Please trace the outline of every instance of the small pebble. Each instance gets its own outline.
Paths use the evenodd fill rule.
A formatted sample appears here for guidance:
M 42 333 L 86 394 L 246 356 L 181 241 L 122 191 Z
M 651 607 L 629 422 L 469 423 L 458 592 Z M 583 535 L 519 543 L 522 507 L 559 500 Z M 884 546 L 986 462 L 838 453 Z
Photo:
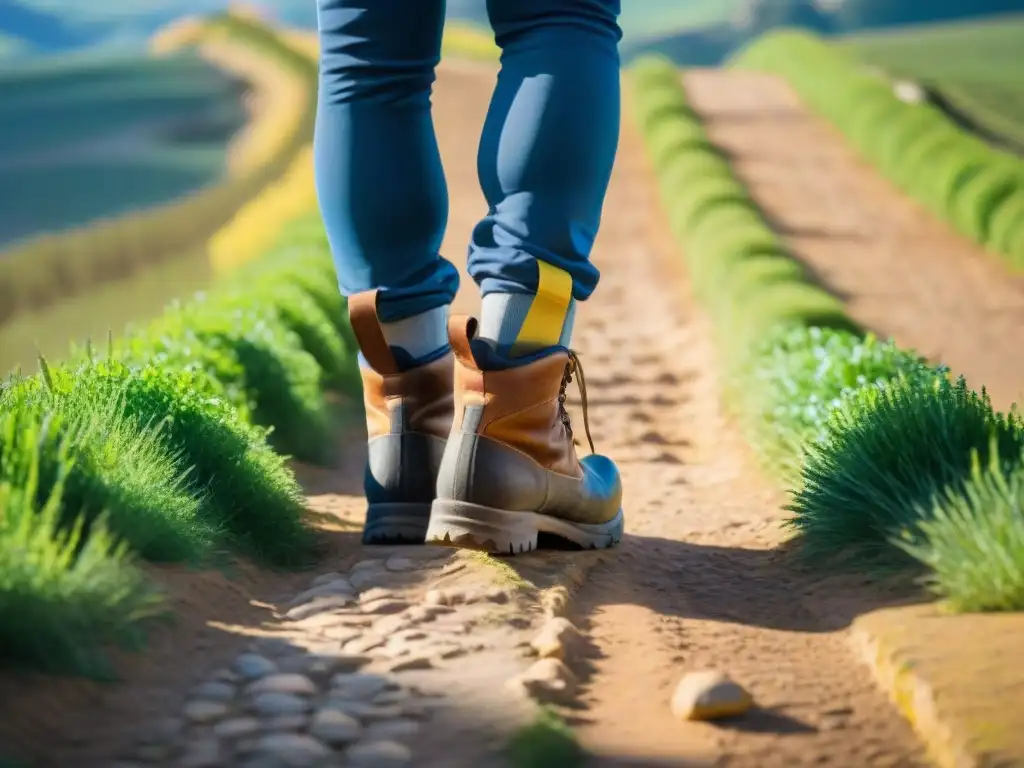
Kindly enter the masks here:
M 285 733 L 276 733 L 267 735 L 259 739 L 256 749 L 260 752 L 266 753 L 278 758 L 289 768 L 303 768 L 316 765 L 328 757 L 331 753 L 327 746 L 318 740 L 308 735 Z
M 199 700 L 188 702 L 184 708 L 183 713 L 186 719 L 193 723 L 209 723 L 222 717 L 228 712 L 228 707 L 222 702 Z
M 255 718 L 249 717 L 238 717 L 231 719 L 222 721 L 214 727 L 213 732 L 217 737 L 224 739 L 233 739 L 249 735 L 257 731 L 259 727 L 259 723 Z
M 304 714 L 287 714 L 273 717 L 265 721 L 263 727 L 267 732 L 295 732 L 304 729 L 309 722 L 308 716 Z
M 245 679 L 252 680 L 258 679 L 277 671 L 275 663 L 266 658 L 253 653 L 246 653 L 239 656 L 234 663 L 234 670 Z
M 286 619 L 294 621 L 302 620 L 312 616 L 343 608 L 354 603 L 354 598 L 348 595 L 333 595 L 331 596 L 318 597 L 306 603 L 290 609 L 285 615 Z
M 544 658 L 548 657 L 563 659 L 580 645 L 582 636 L 578 629 L 567 619 L 562 617 L 557 617 L 549 620 L 541 629 L 537 636 L 531 641 L 531 645 L 539 657 Z
M 752 696 L 746 690 L 723 673 L 714 670 L 687 673 L 679 682 L 672 696 L 670 704 L 672 713 L 677 717 L 689 720 L 710 720 L 739 715 L 749 710 L 754 704 Z
M 361 736 L 362 728 L 358 720 L 346 713 L 337 709 L 325 708 L 317 712 L 310 723 L 309 730 L 310 734 L 328 744 L 334 746 L 348 744 L 357 740 Z
M 272 716 L 303 713 L 309 710 L 311 706 L 308 699 L 291 694 L 270 692 L 260 694 L 251 702 L 251 711 L 262 716 Z
M 412 758 L 410 750 L 405 746 L 396 742 L 387 740 L 361 742 L 349 748 L 347 755 L 349 765 L 355 768 L 401 768 L 409 764 Z
M 382 568 L 385 564 L 383 560 L 377 559 L 369 559 L 367 560 L 359 561 L 350 568 L 349 575 L 369 569 L 374 570 Z
M 298 595 L 287 603 L 288 607 L 293 607 L 301 605 L 311 601 L 316 598 L 342 595 L 343 596 L 354 596 L 355 590 L 349 581 L 345 579 L 338 579 L 338 580 L 327 582 L 311 588 Z
M 279 637 L 263 637 L 255 641 L 250 649 L 250 652 L 272 658 L 277 657 L 286 657 L 297 653 L 300 649 L 287 639 Z
M 507 681 L 507 687 L 542 703 L 570 703 L 574 696 L 578 685 L 577 679 L 564 663 L 554 658 L 547 658 L 537 661 L 523 673 Z
M 317 576 L 311 583 L 311 588 L 319 587 L 324 584 L 343 579 L 345 575 L 338 572 L 329 572 Z
M 237 683 L 242 678 L 238 673 L 226 668 L 221 668 L 214 673 L 212 679 L 216 681 L 231 684 Z
M 367 700 L 388 689 L 398 687 L 393 681 L 386 677 L 371 673 L 349 673 L 335 675 L 330 682 L 332 689 L 344 696 L 354 699 Z
M 293 673 L 279 673 L 267 676 L 251 684 L 247 690 L 248 694 L 254 696 L 264 693 L 276 693 L 312 696 L 317 692 L 317 687 L 313 681 L 304 675 Z
M 360 591 L 372 587 L 382 581 L 385 575 L 385 572 L 367 568 L 354 573 L 349 577 L 349 581 L 356 590 Z

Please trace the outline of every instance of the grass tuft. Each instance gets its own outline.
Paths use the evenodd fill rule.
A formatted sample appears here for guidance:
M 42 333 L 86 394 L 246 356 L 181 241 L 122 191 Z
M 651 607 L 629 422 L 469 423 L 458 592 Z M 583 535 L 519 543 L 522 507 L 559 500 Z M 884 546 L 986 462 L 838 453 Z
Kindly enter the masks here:
M 156 562 L 199 562 L 204 556 L 210 532 L 200 518 L 202 498 L 191 490 L 179 456 L 165 450 L 159 441 L 163 423 L 142 422 L 125 411 L 123 393 L 113 392 L 107 397 L 96 398 L 69 370 L 51 369 L 52 385 L 44 385 L 37 379 L 25 379 L 5 391 L 0 402 L 0 409 L 46 422 L 53 433 L 65 439 L 74 462 L 65 479 L 59 455 L 44 452 L 40 459 L 38 494 L 49 497 L 61 480 L 65 514 L 61 523 L 70 528 L 81 523 L 87 536 L 94 521 L 104 514 L 110 533 L 144 558 Z M 8 436 L 0 436 L 0 455 L 5 456 L 18 450 Z
M 1014 416 L 994 413 L 987 394 L 970 391 L 962 377 L 954 382 L 938 375 L 929 380 L 905 375 L 887 382 L 858 388 L 847 395 L 831 413 L 821 442 L 807 446 L 801 486 L 794 494 L 790 508 L 795 514 L 791 525 L 803 536 L 803 551 L 811 562 L 840 556 L 871 560 L 890 560 L 905 553 L 891 545 L 893 537 L 913 537 L 924 515 L 943 494 L 961 494 L 970 475 L 973 453 L 986 462 L 993 447 L 996 455 L 1019 456 L 1024 448 L 1024 424 Z
M 82 424 L 77 432 L 59 428 L 55 419 L 40 418 L 36 412 L 21 410 L 0 413 L 0 646 L 0 664 L 18 669 L 32 667 L 51 672 L 110 677 L 110 665 L 105 650 L 109 644 L 132 649 L 142 643 L 146 622 L 163 614 L 161 599 L 133 565 L 123 544 L 117 544 L 106 528 L 102 516 L 93 516 L 86 532 L 87 514 L 70 514 L 76 502 L 64 492 L 75 477 L 83 434 L 95 434 L 95 424 Z
M 578 743 L 572 731 L 552 708 L 543 707 L 540 711 L 534 721 L 514 734 L 505 749 L 510 763 L 514 768 L 573 768 L 584 765 L 585 753 Z
M 1001 459 L 997 445 L 989 448 L 987 464 L 979 452 L 972 453 L 970 475 L 960 490 L 948 489 L 940 496 L 931 510 L 921 513 L 922 520 L 918 525 L 919 536 L 900 536 L 894 543 L 928 568 L 927 586 L 954 611 L 1024 611 L 1024 456 L 1012 462 Z

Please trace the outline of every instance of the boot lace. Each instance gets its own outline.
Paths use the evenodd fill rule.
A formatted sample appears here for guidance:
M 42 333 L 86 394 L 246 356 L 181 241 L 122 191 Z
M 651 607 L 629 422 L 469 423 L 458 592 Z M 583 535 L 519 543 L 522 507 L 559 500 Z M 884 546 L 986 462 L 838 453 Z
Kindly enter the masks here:
M 584 425 L 584 429 L 591 453 L 596 453 L 589 426 L 587 388 L 583 368 L 578 356 L 574 351 L 569 350 L 569 359 L 565 367 L 558 396 L 559 410 L 559 416 L 570 438 L 573 438 L 573 429 L 571 425 L 569 414 L 565 406 L 568 385 L 572 383 L 574 374 L 578 374 L 578 386 L 581 398 L 581 403 Z

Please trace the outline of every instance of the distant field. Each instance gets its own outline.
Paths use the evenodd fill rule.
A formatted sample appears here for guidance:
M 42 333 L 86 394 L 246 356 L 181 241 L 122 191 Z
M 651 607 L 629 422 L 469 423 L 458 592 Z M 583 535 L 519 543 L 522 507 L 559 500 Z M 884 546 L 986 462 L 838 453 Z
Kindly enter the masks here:
M 623 28 L 624 42 L 628 45 L 636 45 L 645 39 L 665 36 L 672 33 L 704 27 L 711 27 L 728 21 L 742 4 L 742 0 L 689 0 L 685 3 L 678 0 L 627 0 L 622 4 L 623 8 L 620 24 Z
M 120 337 L 128 324 L 142 324 L 158 316 L 170 301 L 186 297 L 209 286 L 211 275 L 210 263 L 205 248 L 198 248 L 194 253 L 188 253 L 123 280 L 112 282 L 34 313 L 28 313 L 0 326 L 0 380 L 9 372 L 19 367 L 26 372 L 37 371 L 40 351 L 48 360 L 59 361 L 66 357 L 72 343 L 83 345 L 90 339 L 101 349 L 111 331 L 115 337 Z
M 0 81 L 0 200 L 0 247 L 33 234 L 56 231 L 175 198 L 214 181 L 224 173 L 226 143 L 246 121 L 246 114 L 240 98 L 243 87 L 192 54 L 166 59 L 151 59 L 141 56 L 96 59 L 79 57 L 4 68 Z
M 1024 13 L 981 22 L 966 22 L 906 28 L 898 31 L 851 36 L 841 39 L 841 43 L 865 61 L 878 66 L 896 75 L 919 80 L 936 89 L 958 109 L 966 113 L 979 124 L 1018 143 L 1024 143 Z

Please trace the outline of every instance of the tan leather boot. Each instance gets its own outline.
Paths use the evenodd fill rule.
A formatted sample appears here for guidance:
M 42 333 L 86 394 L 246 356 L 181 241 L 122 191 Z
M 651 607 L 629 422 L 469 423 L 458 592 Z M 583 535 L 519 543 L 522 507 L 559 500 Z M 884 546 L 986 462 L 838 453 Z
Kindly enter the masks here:
M 369 368 L 361 368 L 368 437 L 368 457 L 364 481 L 367 509 L 362 541 L 367 544 L 396 543 L 423 543 L 435 492 L 436 479 L 453 418 L 453 357 L 450 353 L 435 361 L 401 373 L 383 334 L 376 308 L 376 290 L 351 296 L 348 303 L 350 321 L 355 337 Z
M 448 327 L 455 358 L 455 420 L 438 475 L 437 496 L 433 504 L 427 542 L 505 553 L 529 552 L 541 543 L 563 544 L 567 542 L 583 548 L 603 548 L 616 544 L 623 534 L 622 491 L 618 470 L 610 459 L 594 454 L 578 459 L 569 418 L 564 406 L 567 386 L 578 373 L 586 413 L 586 389 L 576 355 L 562 348 L 527 364 L 496 370 L 482 370 L 470 345 L 476 330 L 476 319 L 453 316 Z

